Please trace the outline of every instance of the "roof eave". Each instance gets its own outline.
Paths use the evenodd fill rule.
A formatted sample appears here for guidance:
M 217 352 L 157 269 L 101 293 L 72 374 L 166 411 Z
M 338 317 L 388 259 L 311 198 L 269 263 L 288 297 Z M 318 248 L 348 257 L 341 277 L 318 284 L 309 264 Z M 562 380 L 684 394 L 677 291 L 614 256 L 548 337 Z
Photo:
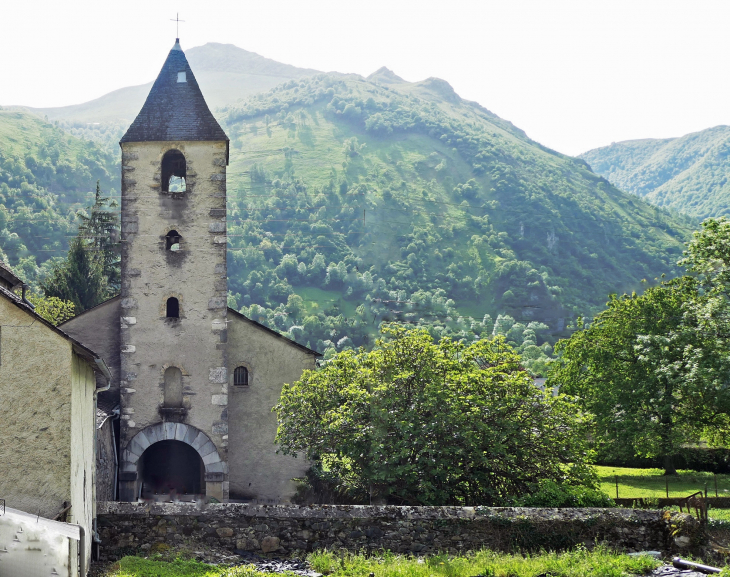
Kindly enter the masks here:
M 234 315 L 248 322 L 253 324 L 271 334 L 279 338 L 284 340 L 289 344 L 298 348 L 316 357 L 322 357 L 323 354 L 313 350 L 299 343 L 260 323 L 246 316 L 232 308 L 228 306 L 228 311 L 234 313 Z

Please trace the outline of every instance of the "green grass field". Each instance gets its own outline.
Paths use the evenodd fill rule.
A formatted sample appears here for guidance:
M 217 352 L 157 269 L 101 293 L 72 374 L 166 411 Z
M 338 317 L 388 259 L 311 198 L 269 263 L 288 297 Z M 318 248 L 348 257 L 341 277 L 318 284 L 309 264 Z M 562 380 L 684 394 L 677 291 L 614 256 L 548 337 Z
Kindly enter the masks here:
M 667 496 L 667 484 L 669 491 L 669 498 L 685 497 L 694 492 L 707 489 L 708 496 L 715 497 L 715 483 L 717 483 L 717 495 L 721 497 L 730 497 L 730 475 L 715 475 L 708 473 L 693 471 L 679 471 L 679 475 L 664 476 L 661 469 L 640 469 L 596 466 L 601 483 L 601 489 L 611 497 L 616 499 L 616 480 L 618 480 L 618 498 L 663 498 Z
M 390 554 L 379 558 L 360 555 L 348 555 L 342 556 L 327 552 L 314 553 L 309 556 L 309 562 L 315 571 L 335 577 L 366 577 L 372 573 L 380 577 L 471 577 L 475 575 L 494 577 L 534 577 L 547 574 L 553 577 L 583 577 L 587 575 L 602 577 L 625 577 L 629 575 L 645 575 L 660 564 L 649 556 L 632 557 L 597 548 L 590 553 L 584 549 L 563 553 L 547 553 L 523 556 L 483 551 L 462 557 L 433 556 L 426 559 L 417 559 Z M 167 561 L 125 557 L 106 576 L 111 577 L 255 577 L 265 574 L 256 572 L 251 566 L 224 568 L 186 560 Z

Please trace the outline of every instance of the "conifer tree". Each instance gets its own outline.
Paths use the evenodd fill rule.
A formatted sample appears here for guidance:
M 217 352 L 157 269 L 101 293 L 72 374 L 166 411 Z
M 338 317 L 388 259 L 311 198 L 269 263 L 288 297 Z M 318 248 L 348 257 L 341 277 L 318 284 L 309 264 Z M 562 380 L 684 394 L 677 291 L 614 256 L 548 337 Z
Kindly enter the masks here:
M 77 213 L 81 221 L 79 228 L 79 235 L 85 242 L 86 249 L 96 253 L 95 258 L 100 261 L 110 296 L 117 294 L 120 288 L 120 263 L 118 247 L 118 239 L 119 219 L 117 213 L 112 210 L 117 206 L 116 202 L 107 197 L 102 196 L 99 181 L 97 181 L 94 204 L 88 210 L 89 214 Z
M 120 286 L 120 267 L 117 238 L 118 228 L 118 215 L 112 210 L 117 204 L 108 197 L 104 197 L 98 181 L 94 204 L 88 208 L 88 214 L 79 213 L 80 222 L 78 234 L 71 242 L 66 260 L 54 268 L 51 273 L 41 285 L 46 297 L 56 297 L 73 303 L 77 314 L 95 306 L 118 293 Z
M 92 252 L 87 250 L 84 240 L 81 236 L 76 236 L 71 243 L 66 261 L 59 266 L 55 267 L 47 279 L 40 284 L 46 297 L 57 297 L 63 300 L 72 302 L 77 313 L 82 312 L 99 304 L 107 299 L 107 286 L 103 271 L 101 260 L 96 258 Z

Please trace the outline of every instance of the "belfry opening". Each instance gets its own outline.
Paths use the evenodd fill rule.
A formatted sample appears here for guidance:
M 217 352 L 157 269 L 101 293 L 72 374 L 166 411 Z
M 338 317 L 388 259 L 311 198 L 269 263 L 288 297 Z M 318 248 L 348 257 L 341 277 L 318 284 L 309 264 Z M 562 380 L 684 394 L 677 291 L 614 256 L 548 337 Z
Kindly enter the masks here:
M 166 152 L 162 158 L 161 171 L 161 186 L 163 192 L 186 192 L 186 161 L 184 155 L 178 150 L 173 149 Z
M 204 468 L 203 462 L 197 451 L 185 443 L 177 440 L 163 440 L 149 446 L 142 455 L 139 466 L 139 474 L 142 481 L 140 489 L 140 496 L 144 499 L 164 498 L 163 499 L 199 495 L 205 493 Z

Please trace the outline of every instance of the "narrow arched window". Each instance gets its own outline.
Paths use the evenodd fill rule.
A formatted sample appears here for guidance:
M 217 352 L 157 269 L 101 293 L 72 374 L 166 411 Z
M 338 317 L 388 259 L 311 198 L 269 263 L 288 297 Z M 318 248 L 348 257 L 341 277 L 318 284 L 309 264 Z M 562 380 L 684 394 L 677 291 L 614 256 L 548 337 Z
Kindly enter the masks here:
M 248 369 L 243 366 L 238 366 L 234 371 L 234 385 L 239 386 L 245 386 L 249 385 L 249 376 Z
M 179 318 L 179 300 L 175 297 L 171 297 L 167 299 L 166 306 L 166 317 L 171 318 Z
M 176 230 L 172 230 L 166 234 L 166 250 L 172 251 L 176 251 L 180 250 L 181 237 Z
M 178 408 L 183 406 L 183 397 L 182 374 L 180 369 L 176 367 L 168 367 L 164 373 L 164 382 L 163 403 L 166 408 Z
M 163 192 L 186 192 L 186 161 L 184 156 L 179 150 L 168 150 L 162 158 L 161 175 L 161 186 Z

